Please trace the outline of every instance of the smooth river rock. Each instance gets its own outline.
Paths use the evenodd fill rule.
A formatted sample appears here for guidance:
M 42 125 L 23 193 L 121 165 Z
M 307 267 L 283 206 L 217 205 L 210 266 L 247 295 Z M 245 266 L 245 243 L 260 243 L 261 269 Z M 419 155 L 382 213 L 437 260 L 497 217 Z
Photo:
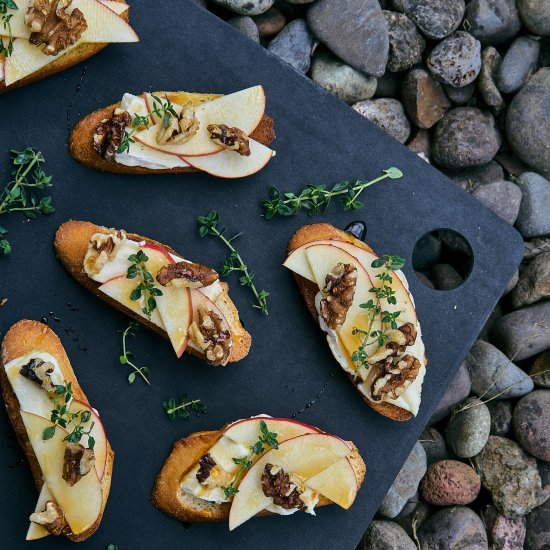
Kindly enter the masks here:
M 529 31 L 535 34 L 543 36 L 550 36 L 550 0 L 517 0 L 517 4 L 522 21 Z
M 273 4 L 275 0 L 212 0 L 217 4 L 225 8 L 241 15 L 258 15 L 268 10 Z
M 311 61 L 311 54 L 316 40 L 309 30 L 306 23 L 303 19 L 296 19 L 284 27 L 284 28 L 270 43 L 267 49 L 285 61 L 297 70 L 303 73 L 307 73 L 309 69 Z
M 516 406 L 513 413 L 513 419 L 514 431 L 517 439 L 524 449 L 537 458 L 541 460 L 550 461 L 550 390 L 546 389 L 539 389 L 523 397 Z
M 484 45 L 498 45 L 506 42 L 517 34 L 521 27 L 521 23 L 516 5 L 516 0 L 471 0 L 467 6 L 465 14 L 465 19 L 469 24 L 468 31 Z
M 358 547 L 359 550 L 416 550 L 416 546 L 402 527 L 393 522 L 389 521 L 374 520 L 368 527 L 363 539 Z
M 430 425 L 438 422 L 443 419 L 460 403 L 469 395 L 471 388 L 471 382 L 468 369 L 466 363 L 462 363 L 453 379 L 447 388 L 443 396 L 433 412 L 429 422 Z
M 415 25 L 406 15 L 394 12 L 387 11 L 383 11 L 388 27 L 389 37 L 389 54 L 387 67 L 389 71 L 394 72 L 403 71 L 422 61 L 422 53 L 426 46 L 425 40 L 418 31 Z
M 546 298 L 550 298 L 550 251 L 536 256 L 522 271 L 517 284 L 512 292 L 511 297 L 512 305 L 516 309 L 533 303 Z
M 499 90 L 504 93 L 515 93 L 523 86 L 535 68 L 540 54 L 540 42 L 525 36 L 519 36 L 511 45 L 505 55 L 498 69 L 496 81 Z
M 519 176 L 517 181 L 518 185 L 522 192 L 522 199 L 517 221 L 517 226 L 523 237 L 533 237 L 540 236 L 550 233 L 550 181 L 533 172 L 525 172 Z
M 386 132 L 391 136 L 402 144 L 406 142 L 410 134 L 411 127 L 402 104 L 399 100 L 387 98 L 362 101 L 357 103 L 351 107 Z
M 509 181 L 503 180 L 481 186 L 472 193 L 473 196 L 502 219 L 511 225 L 513 225 L 518 216 L 522 197 L 522 193 L 520 189 L 517 185 Z

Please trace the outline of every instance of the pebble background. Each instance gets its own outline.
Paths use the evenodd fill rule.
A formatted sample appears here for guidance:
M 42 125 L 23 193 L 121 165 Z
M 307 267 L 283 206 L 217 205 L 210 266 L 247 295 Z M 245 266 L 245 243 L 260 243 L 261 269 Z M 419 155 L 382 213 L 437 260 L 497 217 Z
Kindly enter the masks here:
M 435 167 L 521 233 L 525 241 L 524 259 L 432 417 L 367 530 L 357 550 L 522 550 L 550 550 L 550 278 L 550 0 L 194 0 L 322 86 Z M 467 278 L 470 260 L 468 244 L 455 232 L 443 230 L 422 237 L 415 249 L 412 259 L 420 281 L 440 291 L 455 288 Z

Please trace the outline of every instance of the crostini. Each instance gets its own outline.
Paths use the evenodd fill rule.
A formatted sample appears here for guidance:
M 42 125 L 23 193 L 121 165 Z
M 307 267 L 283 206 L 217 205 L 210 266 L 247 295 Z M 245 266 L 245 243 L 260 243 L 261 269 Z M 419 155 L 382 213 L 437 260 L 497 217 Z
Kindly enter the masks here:
M 394 420 L 408 420 L 417 414 L 421 399 L 422 383 L 425 375 L 427 362 L 420 326 L 405 275 L 400 269 L 404 263 L 401 258 L 389 256 L 378 257 L 369 246 L 352 235 L 327 224 L 320 223 L 301 227 L 290 239 L 287 258 L 283 265 L 291 270 L 309 310 L 325 334 L 332 353 L 368 405 L 381 414 Z
M 220 430 L 194 433 L 176 442 L 156 480 L 151 499 L 154 505 L 169 516 L 185 522 L 229 521 L 230 531 L 254 516 L 272 514 L 289 515 L 301 510 L 313 515 L 317 507 L 335 503 L 346 509 L 352 505 L 365 476 L 366 467 L 355 445 L 296 420 L 261 415 L 232 423 Z
M 242 325 L 236 307 L 229 297 L 227 284 L 220 282 L 218 273 L 211 268 L 186 260 L 171 248 L 146 237 L 100 226 L 85 221 L 68 221 L 60 226 L 56 233 L 54 245 L 58 258 L 72 276 L 95 295 L 170 341 L 179 358 L 185 350 L 204 359 L 215 367 L 238 361 L 248 354 L 251 338 Z
M 6 8 L 0 19 L 4 30 L 0 29 L 0 42 L 0 92 L 23 86 L 56 73 L 84 61 L 111 43 L 127 43 L 140 41 L 128 22 L 128 6 L 124 0 L 9 0 L 3 2 Z
M 114 455 L 96 409 L 91 406 L 77 380 L 61 341 L 49 327 L 36 321 L 22 320 L 11 327 L 3 339 L 1 350 L 0 384 L 5 405 L 18 440 L 29 462 L 39 496 L 35 511 L 31 514 L 27 540 L 34 540 L 50 535 L 63 535 L 76 542 L 86 539 L 96 531 L 100 524 L 110 489 Z
M 124 94 L 120 103 L 106 107 L 87 116 L 77 123 L 70 136 L 69 145 L 71 155 L 84 166 L 110 172 L 133 174 L 174 173 L 202 171 L 220 178 L 241 178 L 254 174 L 263 168 L 276 153 L 268 147 L 275 137 L 272 119 L 265 115 L 266 96 L 261 85 L 227 95 L 180 92 L 144 93 L 140 95 Z

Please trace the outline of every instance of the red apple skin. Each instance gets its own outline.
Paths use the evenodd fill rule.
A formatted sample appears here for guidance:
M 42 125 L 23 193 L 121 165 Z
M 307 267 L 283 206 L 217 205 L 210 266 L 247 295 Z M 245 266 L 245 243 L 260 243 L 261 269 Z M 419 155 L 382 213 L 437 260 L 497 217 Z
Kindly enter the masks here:
M 211 153 L 207 155 L 197 155 L 184 157 L 180 156 L 182 160 L 191 166 L 208 174 L 221 179 L 238 179 L 251 176 L 257 173 L 263 169 L 272 159 L 273 155 L 267 159 L 265 163 L 254 170 L 248 173 L 237 176 L 228 176 L 221 174 L 215 172 L 205 167 L 198 167 L 193 164 L 193 158 L 201 156 L 201 157 L 210 156 L 214 155 L 214 154 L 223 152 L 223 150 L 215 153 Z
M 189 311 L 189 326 L 193 323 L 194 314 L 193 316 L 193 303 L 192 298 L 191 289 L 187 288 Z M 181 358 L 187 346 L 189 339 L 188 333 L 187 336 L 176 353 L 178 359 Z
M 289 422 L 300 425 L 304 427 L 312 430 L 318 433 L 324 433 L 322 430 L 314 426 L 306 424 L 302 422 L 292 419 L 277 417 L 264 417 L 263 419 L 266 421 L 282 421 Z M 237 425 L 247 422 L 255 420 L 260 420 L 263 418 L 261 417 L 242 419 L 233 423 L 228 426 L 225 431 L 230 428 Z
M 176 263 L 175 261 L 165 248 L 159 245 L 151 243 L 146 243 L 140 248 L 154 250 L 161 253 L 167 258 L 168 262 L 172 264 Z
M 201 302 L 205 304 L 219 316 L 222 320 L 225 329 L 231 333 L 230 329 L 230 325 L 227 320 L 225 316 L 218 306 L 204 293 L 200 289 L 190 289 L 191 293 L 193 308 L 193 318 L 195 312 L 201 304 Z

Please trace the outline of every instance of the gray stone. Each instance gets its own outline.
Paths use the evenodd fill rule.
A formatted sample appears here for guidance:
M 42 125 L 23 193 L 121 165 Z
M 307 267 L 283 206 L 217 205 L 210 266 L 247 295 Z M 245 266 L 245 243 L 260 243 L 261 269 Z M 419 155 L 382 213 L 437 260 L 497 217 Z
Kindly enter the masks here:
M 550 461 L 550 390 L 546 389 L 538 389 L 520 399 L 513 412 L 513 419 L 514 431 L 517 439 L 524 449 L 537 458 L 541 460 Z
M 453 410 L 456 405 L 464 400 L 469 395 L 471 387 L 471 381 L 466 363 L 463 363 L 458 370 L 455 376 L 447 388 L 445 393 L 436 407 L 429 422 L 430 425 L 438 422 L 443 419 Z
M 521 27 L 521 23 L 516 5 L 515 0 L 471 0 L 468 5 L 465 14 L 465 19 L 468 23 L 468 31 L 484 45 L 498 45 L 508 41 L 518 33 Z
M 545 461 L 537 460 L 537 466 L 541 480 L 542 486 L 547 489 L 550 489 L 550 462 Z
M 404 110 L 402 103 L 396 99 L 384 98 L 362 101 L 352 105 L 353 109 L 378 126 L 402 144 L 406 142 L 410 134 L 411 127 Z
M 487 550 L 488 542 L 484 524 L 477 514 L 468 508 L 460 506 L 454 506 L 439 510 L 426 522 L 418 529 L 418 536 L 421 550 L 441 550 L 445 549 L 468 550 Z
M 406 517 L 412 513 L 413 513 L 420 499 L 419 492 L 418 490 L 407 502 L 399 514 L 394 519 L 394 521 L 400 518 Z
M 550 547 L 550 500 L 547 500 L 546 503 L 532 511 L 526 518 L 526 536 L 524 550 L 548 550 Z
M 251 17 L 247 16 L 237 16 L 226 21 L 232 26 L 238 30 L 244 35 L 256 42 L 259 42 L 259 36 L 258 29 L 254 21 Z
M 476 84 L 477 83 L 473 82 L 469 84 L 460 88 L 455 87 L 447 84 L 443 84 L 443 87 L 447 96 L 454 104 L 461 105 L 468 103 L 472 98 L 473 95 L 476 90 Z
M 431 0 L 427 3 L 426 0 L 392 0 L 393 5 L 396 10 L 405 13 L 419 28 L 426 36 L 432 39 L 441 40 L 458 28 L 465 12 L 465 5 L 464 0 L 454 0 L 450 2 L 446 0 Z
M 512 306 L 516 309 L 533 303 L 545 298 L 550 298 L 550 251 L 539 255 L 528 264 L 522 271 L 519 281 L 511 295 Z
M 540 254 L 546 252 L 550 252 L 550 236 L 548 237 L 535 238 L 531 241 L 525 241 L 524 261 L 528 261 L 534 258 Z
M 484 400 L 493 398 L 500 399 L 505 399 L 523 396 L 533 390 L 534 386 L 533 381 L 505 355 L 501 351 L 491 344 L 481 340 L 477 340 L 467 356 L 466 363 L 469 369 L 472 386 L 472 392 Z
M 393 483 L 387 494 L 384 498 L 378 510 L 378 513 L 388 518 L 393 518 L 398 515 L 408 501 L 417 492 L 419 483 L 426 472 L 427 466 L 426 454 L 421 444 L 417 442 Z
M 502 401 L 494 400 L 486 403 L 491 416 L 491 426 L 490 433 L 491 435 L 504 436 L 509 432 L 512 420 L 512 406 L 510 401 Z
M 550 388 L 550 351 L 546 351 L 538 356 L 533 363 L 529 372 L 536 386 L 544 388 Z
M 497 320 L 493 328 L 492 337 L 496 345 L 509 357 L 517 361 L 531 357 L 550 348 L 550 302 L 541 302 L 507 314 Z
M 456 269 L 452 265 L 440 263 L 434 266 L 431 272 L 431 278 L 437 290 L 452 290 L 458 287 L 463 283 L 463 279 Z
M 447 424 L 445 434 L 448 447 L 460 458 L 467 458 L 472 457 L 480 453 L 488 439 L 490 431 L 490 414 L 486 405 L 477 398 L 473 397 L 465 400 L 458 408 L 454 410 Z
M 522 195 L 521 191 L 517 185 L 509 181 L 498 181 L 488 184 L 482 185 L 472 193 L 473 196 L 498 216 L 509 224 L 513 225 L 517 218 L 520 206 Z
M 495 323 L 499 319 L 504 315 L 504 311 L 501 305 L 497 304 L 487 319 L 478 337 L 478 339 L 489 342 L 491 340 L 490 336 Z
M 504 108 L 505 103 L 495 82 L 495 78 L 499 67 L 501 63 L 501 56 L 494 47 L 490 46 L 483 50 L 482 55 L 482 65 L 478 81 L 478 87 L 485 103 L 491 108 L 494 113 L 498 113 Z
M 488 506 L 483 515 L 485 525 L 486 525 L 492 547 L 493 550 L 522 550 L 526 532 L 526 523 L 525 518 L 521 517 L 517 518 L 509 518 L 499 513 L 495 506 Z
M 492 183 L 496 181 L 502 181 L 504 178 L 504 173 L 501 165 L 494 161 L 490 161 L 489 163 L 479 166 L 464 169 L 456 171 L 447 171 L 446 174 L 460 187 L 468 192 L 472 192 L 480 186 L 486 184 Z M 465 252 L 468 253 L 470 249 L 466 249 Z
M 515 93 L 523 86 L 536 67 L 540 52 L 540 45 L 538 41 L 525 36 L 520 36 L 514 41 L 506 53 L 498 70 L 496 82 L 500 91 L 504 93 Z
M 519 280 L 519 270 L 516 270 L 513 275 L 508 284 L 504 290 L 502 296 L 505 296 L 509 294 L 516 286 Z
M 296 19 L 287 25 L 270 43 L 267 49 L 285 61 L 297 70 L 303 73 L 307 73 L 309 69 L 311 60 L 311 56 L 315 43 L 315 39 L 309 30 L 306 23 L 303 19 Z
M 364 537 L 359 546 L 360 550 L 416 550 L 416 546 L 406 533 L 403 528 L 393 522 L 389 521 L 374 520 L 368 527 Z
M 550 0 L 517 0 L 517 4 L 521 19 L 530 32 L 543 36 L 550 36 Z
M 477 78 L 481 68 L 481 47 L 480 42 L 467 32 L 461 31 L 457 31 L 449 37 L 445 39 L 434 47 L 427 59 L 427 67 L 436 78 L 442 82 L 458 88 L 469 84 Z
M 507 516 L 523 516 L 544 502 L 548 497 L 548 493 L 542 489 L 540 476 L 537 469 L 536 460 L 525 453 L 518 444 L 504 437 L 490 436 L 482 452 L 473 459 L 477 471 L 481 478 L 482 484 L 492 495 L 493 503 L 500 512 Z
M 406 70 L 416 64 L 421 62 L 422 58 L 422 54 L 426 45 L 425 41 L 418 31 L 415 25 L 406 15 L 389 11 L 383 11 L 384 16 L 388 27 L 389 37 L 389 54 L 388 58 L 387 69 L 392 72 L 397 72 Z
M 420 238 L 414 247 L 412 259 L 413 263 L 413 268 L 416 270 L 423 271 L 431 269 L 438 261 L 441 254 L 442 245 L 441 244 L 441 240 L 436 236 L 431 233 L 428 233 Z
M 418 528 L 428 520 L 432 512 L 432 507 L 428 504 L 420 500 L 416 505 L 413 512 L 408 515 L 403 517 L 399 516 L 393 520 L 403 528 L 409 536 L 414 537 Z M 399 548 L 394 549 L 399 550 Z
M 406 145 L 408 149 L 414 152 L 426 161 L 430 162 L 431 158 L 431 137 L 429 131 L 425 129 L 417 129 L 414 134 L 409 140 Z
M 253 19 L 258 29 L 259 36 L 262 38 L 266 38 L 271 37 L 279 33 L 284 27 L 286 23 L 286 17 L 280 10 L 275 7 L 272 7 L 262 14 L 254 17 Z
M 544 176 L 550 177 L 550 157 L 548 145 L 550 141 L 550 66 L 541 69 L 531 77 L 525 85 L 514 97 L 507 111 L 506 124 L 506 133 L 510 144 L 517 155 L 530 166 Z
M 329 49 L 351 66 L 365 73 L 378 77 L 384 74 L 388 57 L 389 44 L 388 27 L 377 0 L 319 0 L 308 10 L 307 19 L 310 28 L 319 40 L 327 45 Z
M 502 138 L 496 126 L 493 116 L 476 108 L 470 107 L 458 107 L 446 113 L 436 126 L 433 139 L 432 152 L 435 161 L 442 166 L 450 168 L 462 168 L 482 165 L 491 161 L 501 145 Z
M 343 101 L 350 104 L 371 98 L 375 93 L 377 86 L 377 79 L 360 72 L 345 63 L 330 52 L 326 50 L 319 50 L 314 54 L 311 71 L 311 78 L 321 86 L 338 97 Z
M 518 185 L 522 192 L 522 199 L 517 222 L 517 226 L 523 237 L 532 237 L 544 235 L 550 232 L 550 181 L 535 173 L 531 172 L 524 172 L 518 179 Z
M 422 433 L 419 440 L 424 448 L 426 455 L 428 464 L 451 458 L 451 456 L 446 446 L 445 440 L 441 433 L 435 427 L 431 427 L 425 429 Z
M 402 98 L 405 109 L 415 125 L 421 128 L 426 129 L 430 128 L 436 124 L 450 107 L 450 103 L 443 90 L 440 84 L 431 77 L 428 72 L 421 69 L 412 69 L 405 77 L 402 83 Z
M 268 10 L 273 4 L 275 0 L 212 0 L 217 4 L 225 8 L 241 15 L 258 15 Z
M 378 78 L 376 91 L 375 96 L 389 98 L 387 97 L 396 98 L 400 98 L 400 91 L 401 75 L 397 73 L 387 71 L 384 75 Z

